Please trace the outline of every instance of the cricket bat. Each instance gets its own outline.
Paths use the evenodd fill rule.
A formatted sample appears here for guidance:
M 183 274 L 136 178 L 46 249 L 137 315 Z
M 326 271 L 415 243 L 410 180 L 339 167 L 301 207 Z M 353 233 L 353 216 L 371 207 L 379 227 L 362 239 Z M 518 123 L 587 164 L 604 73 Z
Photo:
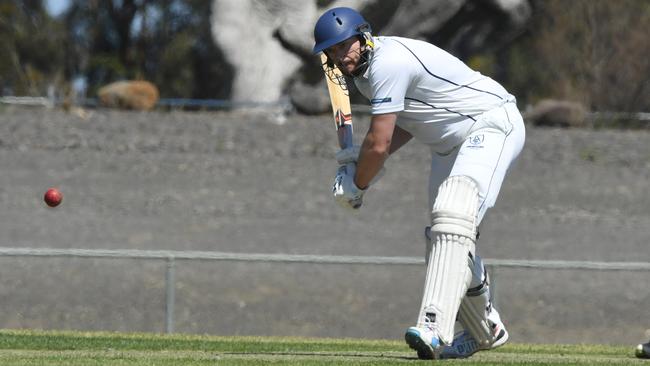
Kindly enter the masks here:
M 353 133 L 351 109 L 349 98 L 349 93 L 345 79 L 343 75 L 336 65 L 328 66 L 328 60 L 325 54 L 321 53 L 322 66 L 325 73 L 332 108 L 336 131 L 337 131 L 339 146 L 342 150 L 353 145 Z
M 353 146 L 353 130 L 351 109 L 349 97 L 349 92 L 346 81 L 343 75 L 336 65 L 328 65 L 329 62 L 325 53 L 321 53 L 321 61 L 329 93 L 335 126 L 338 138 L 339 148 L 344 149 Z M 354 162 L 346 164 L 346 172 L 349 174 L 354 174 L 355 170 Z M 354 208 L 361 207 L 361 202 L 358 202 Z

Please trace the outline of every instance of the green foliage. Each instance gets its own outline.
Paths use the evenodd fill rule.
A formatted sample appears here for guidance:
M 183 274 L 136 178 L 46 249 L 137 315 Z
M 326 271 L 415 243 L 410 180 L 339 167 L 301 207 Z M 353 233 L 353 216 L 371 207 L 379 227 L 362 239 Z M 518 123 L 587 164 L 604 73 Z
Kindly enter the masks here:
M 540 1 L 527 34 L 519 39 L 505 51 L 507 62 L 507 85 L 520 99 L 532 103 L 541 98 L 565 99 L 581 102 L 591 110 L 600 111 L 646 111 L 650 109 L 650 46 L 647 37 L 647 26 L 650 22 L 650 2 L 643 0 L 574 0 L 569 2 L 561 0 Z
M 94 81 L 90 86 L 90 95 L 95 95 L 97 90 L 102 86 L 116 80 L 127 79 L 127 70 L 123 63 L 119 59 L 118 55 L 108 53 L 106 54 L 94 54 L 90 56 L 86 73 L 89 75 L 90 79 Z
M 192 59 L 193 37 L 189 32 L 183 32 L 173 35 L 168 45 L 162 52 L 160 62 L 159 70 L 154 79 L 156 84 L 166 95 L 173 96 L 192 96 L 194 87 L 194 71 L 191 64 L 189 63 Z
M 64 28 L 64 39 L 54 46 L 65 53 L 59 65 L 68 80 L 81 75 L 87 79 L 88 96 L 94 96 L 97 89 L 110 82 L 126 79 L 144 79 L 154 82 L 158 87 L 162 97 L 178 97 L 227 98 L 230 90 L 224 87 L 233 75 L 220 58 L 210 34 L 210 2 L 194 0 L 165 0 L 153 1 L 121 0 L 99 1 L 71 0 L 67 11 L 62 17 L 52 20 Z M 39 72 L 47 74 L 48 70 L 37 68 Z M 66 43 L 69 47 L 59 47 Z
M 61 81 L 63 72 L 62 67 L 64 56 L 64 50 L 61 46 L 64 39 L 64 30 L 62 25 L 49 17 L 40 2 L 4 1 L 0 3 L 0 49 L 3 57 L 0 57 L 0 88 L 9 90 L 18 95 L 45 95 L 49 84 L 56 84 Z

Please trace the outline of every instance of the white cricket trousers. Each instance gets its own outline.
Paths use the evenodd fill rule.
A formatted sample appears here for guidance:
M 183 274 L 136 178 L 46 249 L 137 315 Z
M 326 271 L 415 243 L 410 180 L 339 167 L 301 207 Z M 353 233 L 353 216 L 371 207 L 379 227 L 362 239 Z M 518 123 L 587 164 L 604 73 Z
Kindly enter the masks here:
M 479 194 L 479 201 L 478 223 L 480 223 L 488 208 L 494 206 L 504 179 L 509 169 L 518 156 L 522 149 L 525 141 L 525 129 L 522 117 L 514 100 L 480 115 L 471 130 L 469 135 L 464 142 L 447 155 L 441 155 L 432 151 L 432 160 L 429 184 L 429 210 L 431 210 L 440 185 L 448 176 L 467 176 L 471 178 L 478 184 Z

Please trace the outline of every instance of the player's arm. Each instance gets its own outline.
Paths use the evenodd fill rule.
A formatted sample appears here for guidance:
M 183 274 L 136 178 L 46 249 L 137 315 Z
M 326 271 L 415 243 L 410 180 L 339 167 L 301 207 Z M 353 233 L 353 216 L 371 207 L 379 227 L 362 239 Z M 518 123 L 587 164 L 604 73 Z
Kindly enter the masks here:
M 397 117 L 396 113 L 388 113 L 386 114 L 373 115 L 371 120 L 369 129 L 361 146 L 356 173 L 354 181 L 357 187 L 364 189 L 368 187 L 371 181 L 383 166 L 391 151 L 391 146 L 396 124 Z

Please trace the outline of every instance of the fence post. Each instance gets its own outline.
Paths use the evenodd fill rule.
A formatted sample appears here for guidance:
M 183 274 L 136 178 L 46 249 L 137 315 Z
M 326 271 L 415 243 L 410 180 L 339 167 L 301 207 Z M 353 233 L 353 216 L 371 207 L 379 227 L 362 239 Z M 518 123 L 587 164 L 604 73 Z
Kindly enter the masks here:
M 166 274 L 166 333 L 174 333 L 174 315 L 175 293 L 175 261 L 173 256 L 167 257 Z

